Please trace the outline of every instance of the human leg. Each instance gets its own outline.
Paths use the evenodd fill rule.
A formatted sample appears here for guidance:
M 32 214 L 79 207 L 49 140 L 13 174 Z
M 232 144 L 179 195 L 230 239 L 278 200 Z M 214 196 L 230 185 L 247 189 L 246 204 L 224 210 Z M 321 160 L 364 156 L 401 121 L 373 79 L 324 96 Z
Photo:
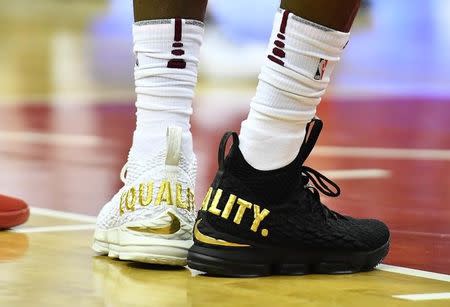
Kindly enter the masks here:
M 194 215 L 194 195 L 196 171 L 196 160 L 192 145 L 192 135 L 190 131 L 190 117 L 192 113 L 192 101 L 197 80 L 197 71 L 199 51 L 203 35 L 203 21 L 207 0 L 185 1 L 180 0 L 158 1 L 148 1 L 134 0 L 135 23 L 133 27 L 134 49 L 136 56 L 135 74 L 137 121 L 129 156 L 121 177 L 125 184 L 114 197 L 102 209 L 98 218 L 93 247 L 97 252 L 121 259 L 152 263 L 174 265 L 185 265 L 187 250 L 192 244 L 192 230 Z

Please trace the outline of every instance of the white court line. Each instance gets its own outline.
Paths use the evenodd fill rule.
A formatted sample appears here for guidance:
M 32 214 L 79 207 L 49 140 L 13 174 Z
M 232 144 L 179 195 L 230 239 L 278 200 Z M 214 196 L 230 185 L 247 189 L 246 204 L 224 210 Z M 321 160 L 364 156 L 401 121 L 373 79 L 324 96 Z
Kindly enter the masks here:
M 342 180 L 347 179 L 362 179 L 379 178 L 383 178 L 390 177 L 391 173 L 390 171 L 382 169 L 350 169 L 348 170 L 327 170 L 321 171 L 324 175 L 333 179 L 338 179 Z
M 0 95 L 0 101 L 4 104 L 9 105 L 22 103 L 25 99 L 27 103 L 24 105 L 31 105 L 42 104 L 42 101 L 49 101 L 61 104 L 78 107 L 79 105 L 84 106 L 89 105 L 87 106 L 103 105 L 108 104 L 112 101 L 114 105 L 123 105 L 123 101 L 133 101 L 135 95 L 134 90 L 111 90 L 99 92 L 97 91 L 86 91 L 84 90 L 80 93 L 64 93 L 63 95 L 57 94 L 27 95 Z
M 391 229 L 390 232 L 392 233 L 403 234 L 419 236 L 432 236 L 442 238 L 450 238 L 450 234 L 444 233 L 439 233 L 421 232 L 417 231 L 399 230 Z
M 419 277 L 436 280 L 441 281 L 450 282 L 450 275 L 420 270 L 402 267 L 390 265 L 383 264 L 379 264 L 376 268 L 376 269 L 393 273 L 397 273 L 412 276 Z
M 384 264 L 379 264 L 375 269 L 400 274 L 447 282 L 450 282 L 450 275 L 414 269 Z M 46 216 L 55 217 L 83 222 L 95 222 L 96 218 L 92 216 L 61 211 L 41 208 L 31 207 L 31 213 Z M 30 232 L 46 232 L 69 231 L 83 230 L 96 228 L 94 224 L 83 225 L 69 225 L 46 227 L 32 227 L 36 230 L 29 228 Z M 27 232 L 26 229 L 19 229 L 15 232 Z
M 440 293 L 433 293 L 413 294 L 398 295 L 394 295 L 391 297 L 402 299 L 404 300 L 415 301 L 435 300 L 450 299 L 450 292 L 444 292 Z
M 438 149 L 407 149 L 368 147 L 354 147 L 332 146 L 317 146 L 314 151 L 314 154 L 321 156 L 348 157 L 378 158 L 401 159 L 436 160 L 450 160 L 450 150 Z M 13 141 L 27 143 L 32 143 L 47 144 L 63 146 L 97 146 L 111 143 L 98 136 L 92 135 L 62 134 L 26 131 L 0 131 L 0 142 Z
M 56 226 L 38 227 L 26 227 L 13 230 L 12 231 L 12 232 L 21 233 L 38 233 L 59 232 L 75 231 L 86 230 L 90 230 L 95 229 L 95 224 L 83 224 L 79 225 L 60 225 Z
M 449 88 L 447 85 L 443 85 L 432 83 L 410 84 L 385 84 L 377 82 L 374 84 L 363 84 L 359 83 L 356 85 L 348 85 L 343 86 L 342 84 L 333 86 L 328 93 L 331 94 L 330 97 L 345 98 L 345 103 L 348 101 L 355 101 L 362 103 L 372 102 L 372 99 L 360 99 L 375 96 L 379 99 L 385 97 L 390 99 L 398 97 L 402 98 L 407 97 L 411 97 L 411 95 L 425 97 L 428 99 L 435 98 L 447 98 L 450 94 Z M 339 103 L 342 101 L 333 101 L 333 103 Z
M 18 142 L 36 144 L 34 143 L 45 144 L 67 146 L 95 146 L 102 145 L 108 142 L 100 137 L 91 135 L 61 134 L 53 133 L 48 133 L 24 131 L 10 132 L 4 131 L 0 131 L 0 142 L 11 141 Z
M 394 148 L 360 147 L 325 146 L 317 146 L 314 150 L 313 154 L 320 156 L 345 157 L 379 158 L 396 159 L 430 160 L 450 160 L 450 150 L 436 149 L 398 149 Z
M 94 223 L 96 222 L 96 218 L 97 217 L 83 214 L 72 213 L 63 211 L 49 209 L 33 207 L 30 207 L 30 210 L 31 214 L 46 216 L 51 217 L 64 219 L 76 221 L 81 222 Z

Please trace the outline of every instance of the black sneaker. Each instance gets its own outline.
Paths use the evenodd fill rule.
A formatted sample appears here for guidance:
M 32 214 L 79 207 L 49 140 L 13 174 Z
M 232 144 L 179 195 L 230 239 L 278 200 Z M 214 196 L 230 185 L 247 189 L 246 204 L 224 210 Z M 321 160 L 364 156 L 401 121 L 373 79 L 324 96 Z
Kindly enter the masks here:
M 316 118 L 307 126 L 307 136 L 296 159 L 289 165 L 278 170 L 266 171 L 256 170 L 246 162 L 238 146 L 239 142 L 237 133 L 227 132 L 222 139 L 219 149 L 219 169 L 199 211 L 194 230 L 194 244 L 188 252 L 188 267 L 214 275 L 235 276 L 262 276 L 276 274 L 288 275 L 314 273 L 350 273 L 371 270 L 388 254 L 390 234 L 386 225 L 380 221 L 368 219 L 357 219 L 342 215 L 329 209 L 320 202 L 319 190 L 325 195 L 335 197 L 340 194 L 339 186 L 315 170 L 303 165 L 313 148 L 322 128 L 322 122 Z M 226 144 L 231 136 L 233 140 L 229 155 L 225 158 Z

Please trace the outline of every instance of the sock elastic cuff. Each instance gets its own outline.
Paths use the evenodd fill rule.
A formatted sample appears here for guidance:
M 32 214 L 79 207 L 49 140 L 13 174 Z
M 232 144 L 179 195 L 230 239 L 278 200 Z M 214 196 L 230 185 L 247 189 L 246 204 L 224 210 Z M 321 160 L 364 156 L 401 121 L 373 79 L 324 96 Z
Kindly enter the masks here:
M 183 34 L 183 37 L 186 38 L 186 34 L 192 34 L 201 37 L 204 32 L 204 23 L 200 21 L 188 19 L 176 18 L 172 19 L 146 20 L 137 22 L 133 24 L 133 33 L 134 43 L 141 41 L 161 41 L 175 39 L 176 41 L 176 30 L 178 27 Z
M 203 22 L 191 19 L 174 18 L 170 19 L 165 19 L 145 20 L 136 22 L 133 26 L 133 39 L 135 47 L 135 51 L 143 51 L 148 49 L 149 44 L 158 44 L 166 42 L 168 44 L 177 43 L 172 47 L 181 47 L 185 44 L 194 44 L 200 46 L 203 40 L 204 28 Z
M 203 22 L 193 19 L 173 18 L 171 19 L 163 19 L 145 20 L 134 22 L 134 26 L 158 25 L 165 24 L 173 24 L 176 20 L 180 19 L 186 25 L 190 25 L 197 26 L 203 28 L 205 26 Z
M 296 15 L 286 10 L 280 8 L 277 13 L 276 20 L 279 19 L 280 29 L 283 29 L 283 22 L 285 18 L 285 32 L 289 33 L 293 38 L 298 37 L 298 39 L 307 39 L 316 42 L 320 42 L 325 44 L 329 47 L 333 47 L 339 50 L 343 50 L 349 41 L 350 33 L 348 32 L 341 32 L 313 22 Z

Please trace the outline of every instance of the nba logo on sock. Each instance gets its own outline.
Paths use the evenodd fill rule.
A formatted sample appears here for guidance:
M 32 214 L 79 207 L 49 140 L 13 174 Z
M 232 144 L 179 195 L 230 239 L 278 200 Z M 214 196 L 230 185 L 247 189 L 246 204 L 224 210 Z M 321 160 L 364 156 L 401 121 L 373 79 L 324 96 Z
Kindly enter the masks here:
M 315 80 L 322 80 L 324 74 L 328 63 L 328 60 L 322 59 L 320 59 L 316 73 L 314 77 Z

